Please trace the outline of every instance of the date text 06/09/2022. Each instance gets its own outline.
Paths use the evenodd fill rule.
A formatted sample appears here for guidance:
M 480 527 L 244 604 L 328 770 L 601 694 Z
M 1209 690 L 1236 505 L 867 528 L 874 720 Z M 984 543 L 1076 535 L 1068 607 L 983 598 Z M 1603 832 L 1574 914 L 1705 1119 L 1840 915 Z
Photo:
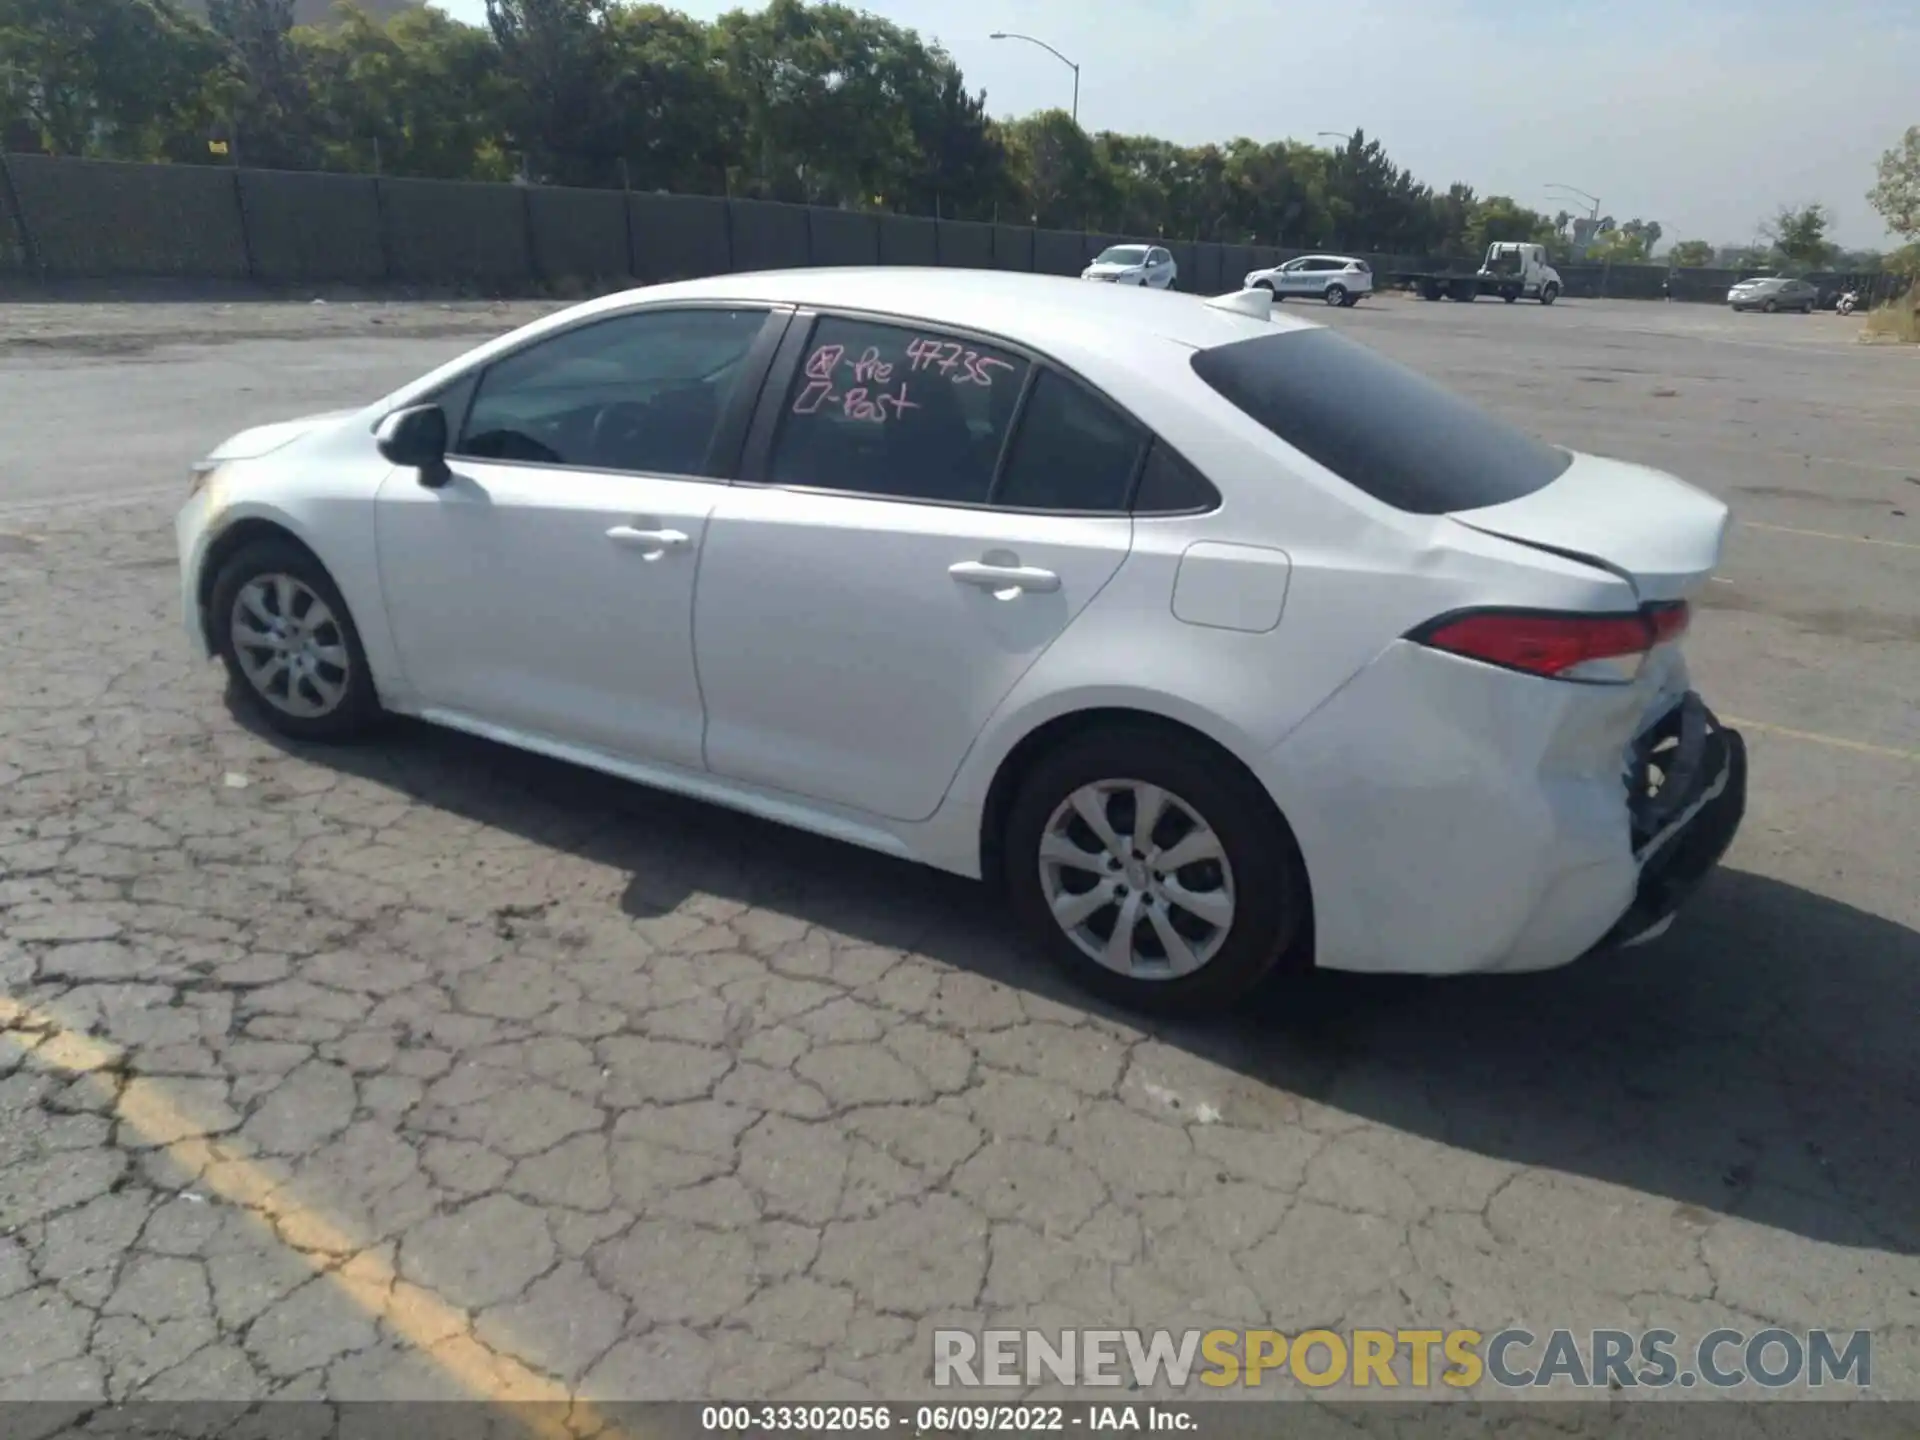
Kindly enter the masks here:
M 942 1436 L 1040 1433 L 1149 1431 L 1194 1434 L 1200 1426 L 1189 1407 L 1144 1403 L 1103 1403 L 1007 1405 L 961 1403 L 926 1405 L 712 1405 L 701 1408 L 702 1432 L 741 1435 L 804 1433 L 896 1433 L 915 1436 Z

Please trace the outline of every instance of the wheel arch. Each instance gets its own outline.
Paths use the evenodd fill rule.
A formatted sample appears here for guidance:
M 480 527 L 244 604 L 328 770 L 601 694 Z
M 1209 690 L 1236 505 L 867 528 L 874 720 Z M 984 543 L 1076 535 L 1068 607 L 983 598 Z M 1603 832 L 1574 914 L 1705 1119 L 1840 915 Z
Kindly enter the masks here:
M 216 648 L 216 639 L 212 633 L 210 611 L 213 591 L 221 571 L 231 559 L 248 545 L 267 540 L 281 541 L 292 545 L 308 556 L 340 585 L 333 568 L 283 512 L 249 509 L 232 516 L 206 543 L 194 581 L 198 625 L 210 649 Z
M 1228 745 L 1199 727 L 1156 711 L 1123 703 L 1109 703 L 1065 711 L 1030 728 L 1000 759 L 981 805 L 978 850 L 983 881 L 997 888 L 1002 874 L 1002 836 L 1012 804 L 1027 775 L 1043 757 L 1076 738 L 1109 727 L 1139 728 L 1179 737 L 1212 752 L 1226 769 L 1236 774 L 1268 810 L 1290 846 L 1303 881 L 1302 899 L 1305 910 L 1299 942 L 1303 958 L 1312 956 L 1313 918 L 1313 880 L 1294 829 L 1265 785 Z

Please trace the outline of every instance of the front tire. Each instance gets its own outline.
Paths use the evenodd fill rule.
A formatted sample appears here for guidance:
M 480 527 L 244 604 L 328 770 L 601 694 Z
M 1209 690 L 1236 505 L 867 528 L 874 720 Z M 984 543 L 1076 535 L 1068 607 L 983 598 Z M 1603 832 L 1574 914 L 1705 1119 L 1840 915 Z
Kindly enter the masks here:
M 1547 306 L 1552 305 L 1558 297 L 1559 291 L 1557 286 L 1549 284 L 1540 291 L 1540 304 Z
M 237 693 L 258 717 L 278 733 L 303 741 L 339 742 L 356 738 L 373 729 L 382 714 L 358 631 L 343 597 L 323 566 L 305 549 L 287 540 L 267 539 L 245 545 L 221 567 L 212 587 L 209 618 L 217 650 Z
M 1769 314 L 1776 313 L 1778 308 L 1777 304 L 1773 299 L 1768 299 L 1762 303 L 1761 307 L 1762 313 Z
M 1044 756 L 1026 777 L 1008 812 L 1001 849 L 1006 893 L 1022 929 L 1085 989 L 1124 1006 L 1181 1013 L 1221 1006 L 1247 991 L 1290 955 L 1306 931 L 1306 875 L 1291 833 L 1254 781 L 1195 738 L 1146 725 L 1125 725 L 1080 735 Z

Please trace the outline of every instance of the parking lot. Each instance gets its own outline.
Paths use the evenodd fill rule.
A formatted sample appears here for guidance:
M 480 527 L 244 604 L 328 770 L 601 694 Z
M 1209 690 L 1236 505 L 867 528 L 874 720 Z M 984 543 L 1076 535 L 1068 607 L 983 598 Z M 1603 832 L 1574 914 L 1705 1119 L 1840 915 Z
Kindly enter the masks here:
M 1920 1400 L 1920 353 L 1855 344 L 1858 321 L 1627 302 L 1455 306 L 1384 297 L 1320 316 L 1554 440 L 1667 468 L 1727 499 L 1736 517 L 1724 570 L 1701 598 L 1689 651 L 1699 688 L 1753 747 L 1749 817 L 1725 867 L 1662 940 L 1544 976 L 1443 982 L 1327 976 L 1270 991 L 1232 1020 L 1167 1028 L 1100 1011 L 1022 958 L 970 885 L 467 739 L 410 726 L 370 749 L 295 752 L 238 724 L 179 634 L 171 523 L 191 460 L 241 425 L 362 401 L 543 307 L 470 304 L 25 304 L 0 309 L 0 1258 L 0 1399 L 525 1397 L 898 1399 L 926 1394 L 936 1326 L 1557 1328 L 1874 1330 L 1874 1393 Z

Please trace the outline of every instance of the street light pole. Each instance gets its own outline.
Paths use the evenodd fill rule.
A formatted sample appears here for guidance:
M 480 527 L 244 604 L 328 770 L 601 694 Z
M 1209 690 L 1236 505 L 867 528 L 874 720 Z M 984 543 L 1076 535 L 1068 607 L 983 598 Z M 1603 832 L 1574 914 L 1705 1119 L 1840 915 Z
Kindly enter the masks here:
M 1323 130 L 1316 133 L 1320 137 L 1326 137 L 1339 138 L 1351 144 L 1353 140 L 1353 134 L 1349 132 L 1337 132 L 1329 130 Z
M 1013 39 L 1033 44 L 1047 51 L 1071 69 L 1073 76 L 1072 103 L 1072 118 L 1077 129 L 1077 115 L 1080 67 L 1048 43 L 1033 36 L 1015 32 L 995 31 L 988 37 L 997 40 Z
M 1549 190 L 1562 190 L 1567 191 L 1589 202 L 1592 208 L 1589 216 L 1589 220 L 1598 220 L 1601 203 L 1599 198 L 1575 187 L 1557 182 L 1549 182 L 1545 188 Z

